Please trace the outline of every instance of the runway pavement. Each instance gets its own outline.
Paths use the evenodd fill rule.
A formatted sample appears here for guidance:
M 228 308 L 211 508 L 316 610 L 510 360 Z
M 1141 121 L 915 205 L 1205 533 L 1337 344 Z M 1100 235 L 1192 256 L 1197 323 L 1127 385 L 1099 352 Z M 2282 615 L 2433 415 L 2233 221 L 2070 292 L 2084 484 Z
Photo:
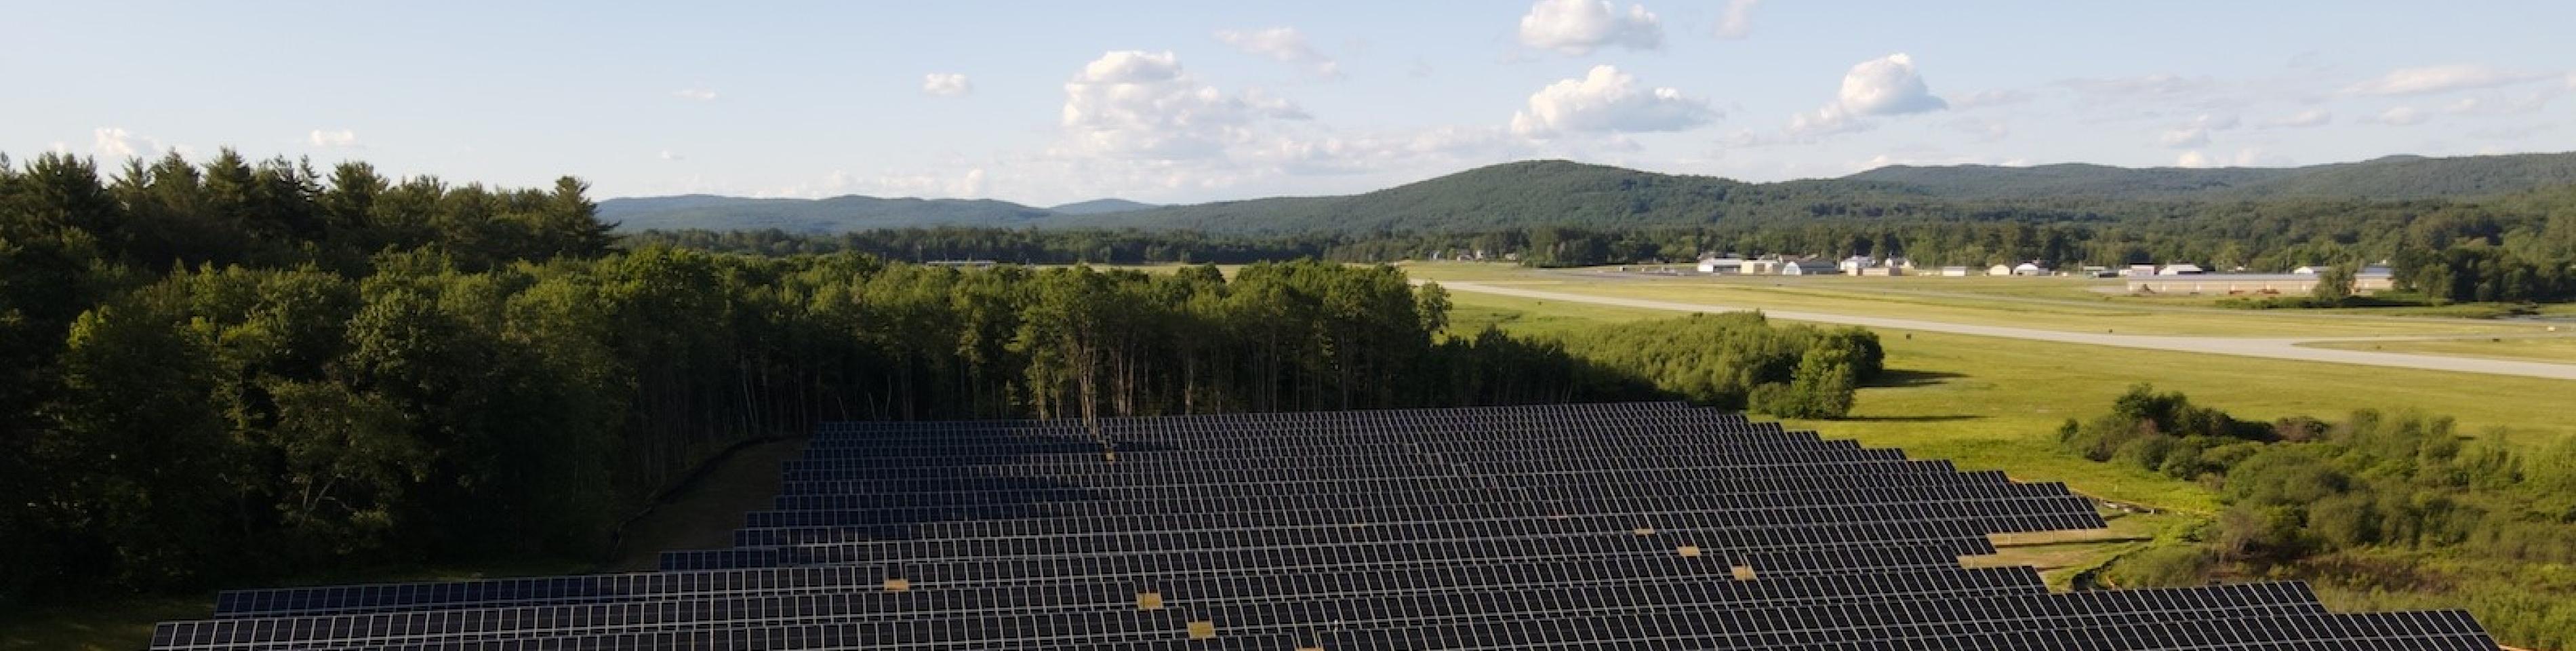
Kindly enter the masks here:
M 1818 312 L 1763 309 L 1765 316 L 1783 320 L 2041 341 L 2210 354 L 2568 380 L 2576 380 L 2576 365 L 2403 353 L 2344 350 L 2306 347 L 2297 344 L 2315 342 L 2401 339 L 2406 337 L 2310 338 L 2256 338 L 2193 336 L 2133 335 L 2063 331 Z M 1530 289 L 1460 281 L 1443 281 L 1438 284 L 1451 291 L 1679 312 L 1721 312 L 1752 311 L 1758 308 L 1600 296 Z

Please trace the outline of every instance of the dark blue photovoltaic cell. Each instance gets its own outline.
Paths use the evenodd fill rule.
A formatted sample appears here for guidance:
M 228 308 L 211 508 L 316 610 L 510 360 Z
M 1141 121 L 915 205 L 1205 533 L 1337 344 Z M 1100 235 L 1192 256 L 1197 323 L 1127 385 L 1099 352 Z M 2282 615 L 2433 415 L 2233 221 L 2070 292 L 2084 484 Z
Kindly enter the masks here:
M 2051 594 L 2031 567 L 1964 568 L 1959 557 L 1994 553 L 1991 534 L 2104 527 L 2093 504 L 2056 483 L 2014 483 L 1995 471 L 1974 471 L 1677 403 L 1612 404 L 1111 418 L 1090 425 L 1069 421 L 826 423 L 782 471 L 781 491 L 766 509 L 745 513 L 731 549 L 667 551 L 658 572 L 224 592 L 213 619 L 157 627 L 153 649 L 1263 649 L 2495 649 L 2463 612 L 2329 614 L 2302 583 Z

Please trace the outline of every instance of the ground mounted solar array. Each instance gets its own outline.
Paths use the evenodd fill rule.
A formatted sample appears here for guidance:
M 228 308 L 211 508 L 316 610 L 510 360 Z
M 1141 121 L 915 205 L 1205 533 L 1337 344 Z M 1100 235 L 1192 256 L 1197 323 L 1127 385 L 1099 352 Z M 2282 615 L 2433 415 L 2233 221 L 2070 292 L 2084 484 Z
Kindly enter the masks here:
M 212 620 L 161 624 L 154 649 L 1093 649 L 2496 649 L 2463 612 L 2330 614 L 2297 582 L 2051 594 L 2031 567 L 1963 568 L 1959 556 L 1994 553 L 1989 534 L 2103 527 L 2092 504 L 2057 484 L 2017 484 L 1994 472 L 1973 472 L 1679 403 L 1613 404 L 1106 419 L 1091 427 L 1063 420 L 828 424 L 788 466 L 772 509 L 747 514 L 732 549 L 665 552 L 661 572 L 225 592 Z

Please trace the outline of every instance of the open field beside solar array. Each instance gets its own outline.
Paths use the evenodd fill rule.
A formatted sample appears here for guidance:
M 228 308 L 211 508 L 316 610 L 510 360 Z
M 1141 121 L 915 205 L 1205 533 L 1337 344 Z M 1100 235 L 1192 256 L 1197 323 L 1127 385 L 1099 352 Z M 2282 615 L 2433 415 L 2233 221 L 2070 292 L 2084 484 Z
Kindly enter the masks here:
M 2314 342 L 2300 345 L 2313 347 L 2352 350 L 2431 354 L 2495 359 L 2547 361 L 2576 364 L 2576 338 L 2562 337 L 2498 337 L 2425 340 Z
M 785 471 L 770 508 L 745 514 L 733 548 L 665 553 L 661 572 L 453 583 L 227 592 L 214 619 L 162 625 L 154 648 L 212 650 L 262 648 L 784 648 L 1561 649 L 1861 648 L 1895 642 L 1918 648 L 2322 648 L 2493 649 L 2493 643 L 2462 612 L 2328 613 L 2304 585 L 2284 583 L 2052 594 L 2031 567 L 1962 566 L 1960 557 L 1992 554 L 1996 537 L 2044 543 L 2063 530 L 2102 528 L 2093 504 L 2054 484 L 2015 483 L 2003 477 L 1671 403 L 1107 419 L 1098 430 L 1063 421 L 827 424 Z
M 1805 311 L 2090 333 L 2263 337 L 2347 337 L 2456 335 L 2548 334 L 2547 323 L 2409 316 L 2377 316 L 2343 311 L 2322 313 L 2296 310 L 2246 310 L 2119 301 L 2093 290 L 2117 281 L 2062 278 L 1975 278 L 1898 277 L 1891 278 L 1748 276 L 1661 276 L 1596 269 L 1544 270 L 1478 263 L 1417 263 L 1404 266 L 1410 277 L 1434 281 L 1465 281 L 1597 296 L 1710 304 L 1749 309 Z

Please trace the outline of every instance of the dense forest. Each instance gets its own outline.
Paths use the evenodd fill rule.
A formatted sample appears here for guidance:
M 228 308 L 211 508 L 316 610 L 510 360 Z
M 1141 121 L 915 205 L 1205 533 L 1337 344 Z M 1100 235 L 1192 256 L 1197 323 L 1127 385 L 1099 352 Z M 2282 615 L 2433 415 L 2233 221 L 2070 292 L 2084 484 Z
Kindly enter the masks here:
M 2291 576 L 2318 581 L 2348 608 L 2428 607 L 2435 598 L 2442 607 L 2467 607 L 2499 638 L 2548 649 L 2576 645 L 2576 578 L 2564 569 L 2576 560 L 2576 441 L 2561 440 L 2532 450 L 2515 446 L 2504 431 L 2465 436 L 2445 417 L 2415 413 L 2356 412 L 2337 422 L 2299 416 L 2267 422 L 2241 420 L 2215 409 L 2193 405 L 2187 397 L 2141 385 L 2116 400 L 2111 411 L 2086 421 L 2069 420 L 2058 435 L 2067 453 L 2215 486 L 2227 506 L 2212 523 L 2183 542 L 2138 553 L 2111 567 L 2112 580 L 2130 585 L 2198 585 L 2214 576 Z
M 1865 333 L 1770 325 L 1752 315 L 1640 324 L 1562 340 L 1518 340 L 1493 330 L 1448 337 L 1446 293 L 1412 287 L 1396 268 L 1311 261 L 1251 264 L 1227 275 L 1208 265 L 1155 274 L 1076 267 L 963 269 L 899 262 L 857 252 L 753 257 L 658 245 L 615 246 L 577 179 L 532 191 L 383 177 L 357 162 L 320 172 L 297 160 L 250 161 L 229 151 L 199 164 L 173 157 L 103 173 L 88 161 L 54 154 L 0 167 L 0 449 L 0 550 L 15 570 L 0 576 L 0 606 L 95 587 L 166 591 L 389 563 L 574 556 L 595 552 L 620 518 L 712 454 L 742 440 L 801 432 L 818 420 L 1095 416 L 1548 402 L 1679 397 L 1807 415 L 1832 415 L 1882 362 L 1876 340 Z M 1640 341 L 1691 342 L 1649 375 L 1624 370 Z

